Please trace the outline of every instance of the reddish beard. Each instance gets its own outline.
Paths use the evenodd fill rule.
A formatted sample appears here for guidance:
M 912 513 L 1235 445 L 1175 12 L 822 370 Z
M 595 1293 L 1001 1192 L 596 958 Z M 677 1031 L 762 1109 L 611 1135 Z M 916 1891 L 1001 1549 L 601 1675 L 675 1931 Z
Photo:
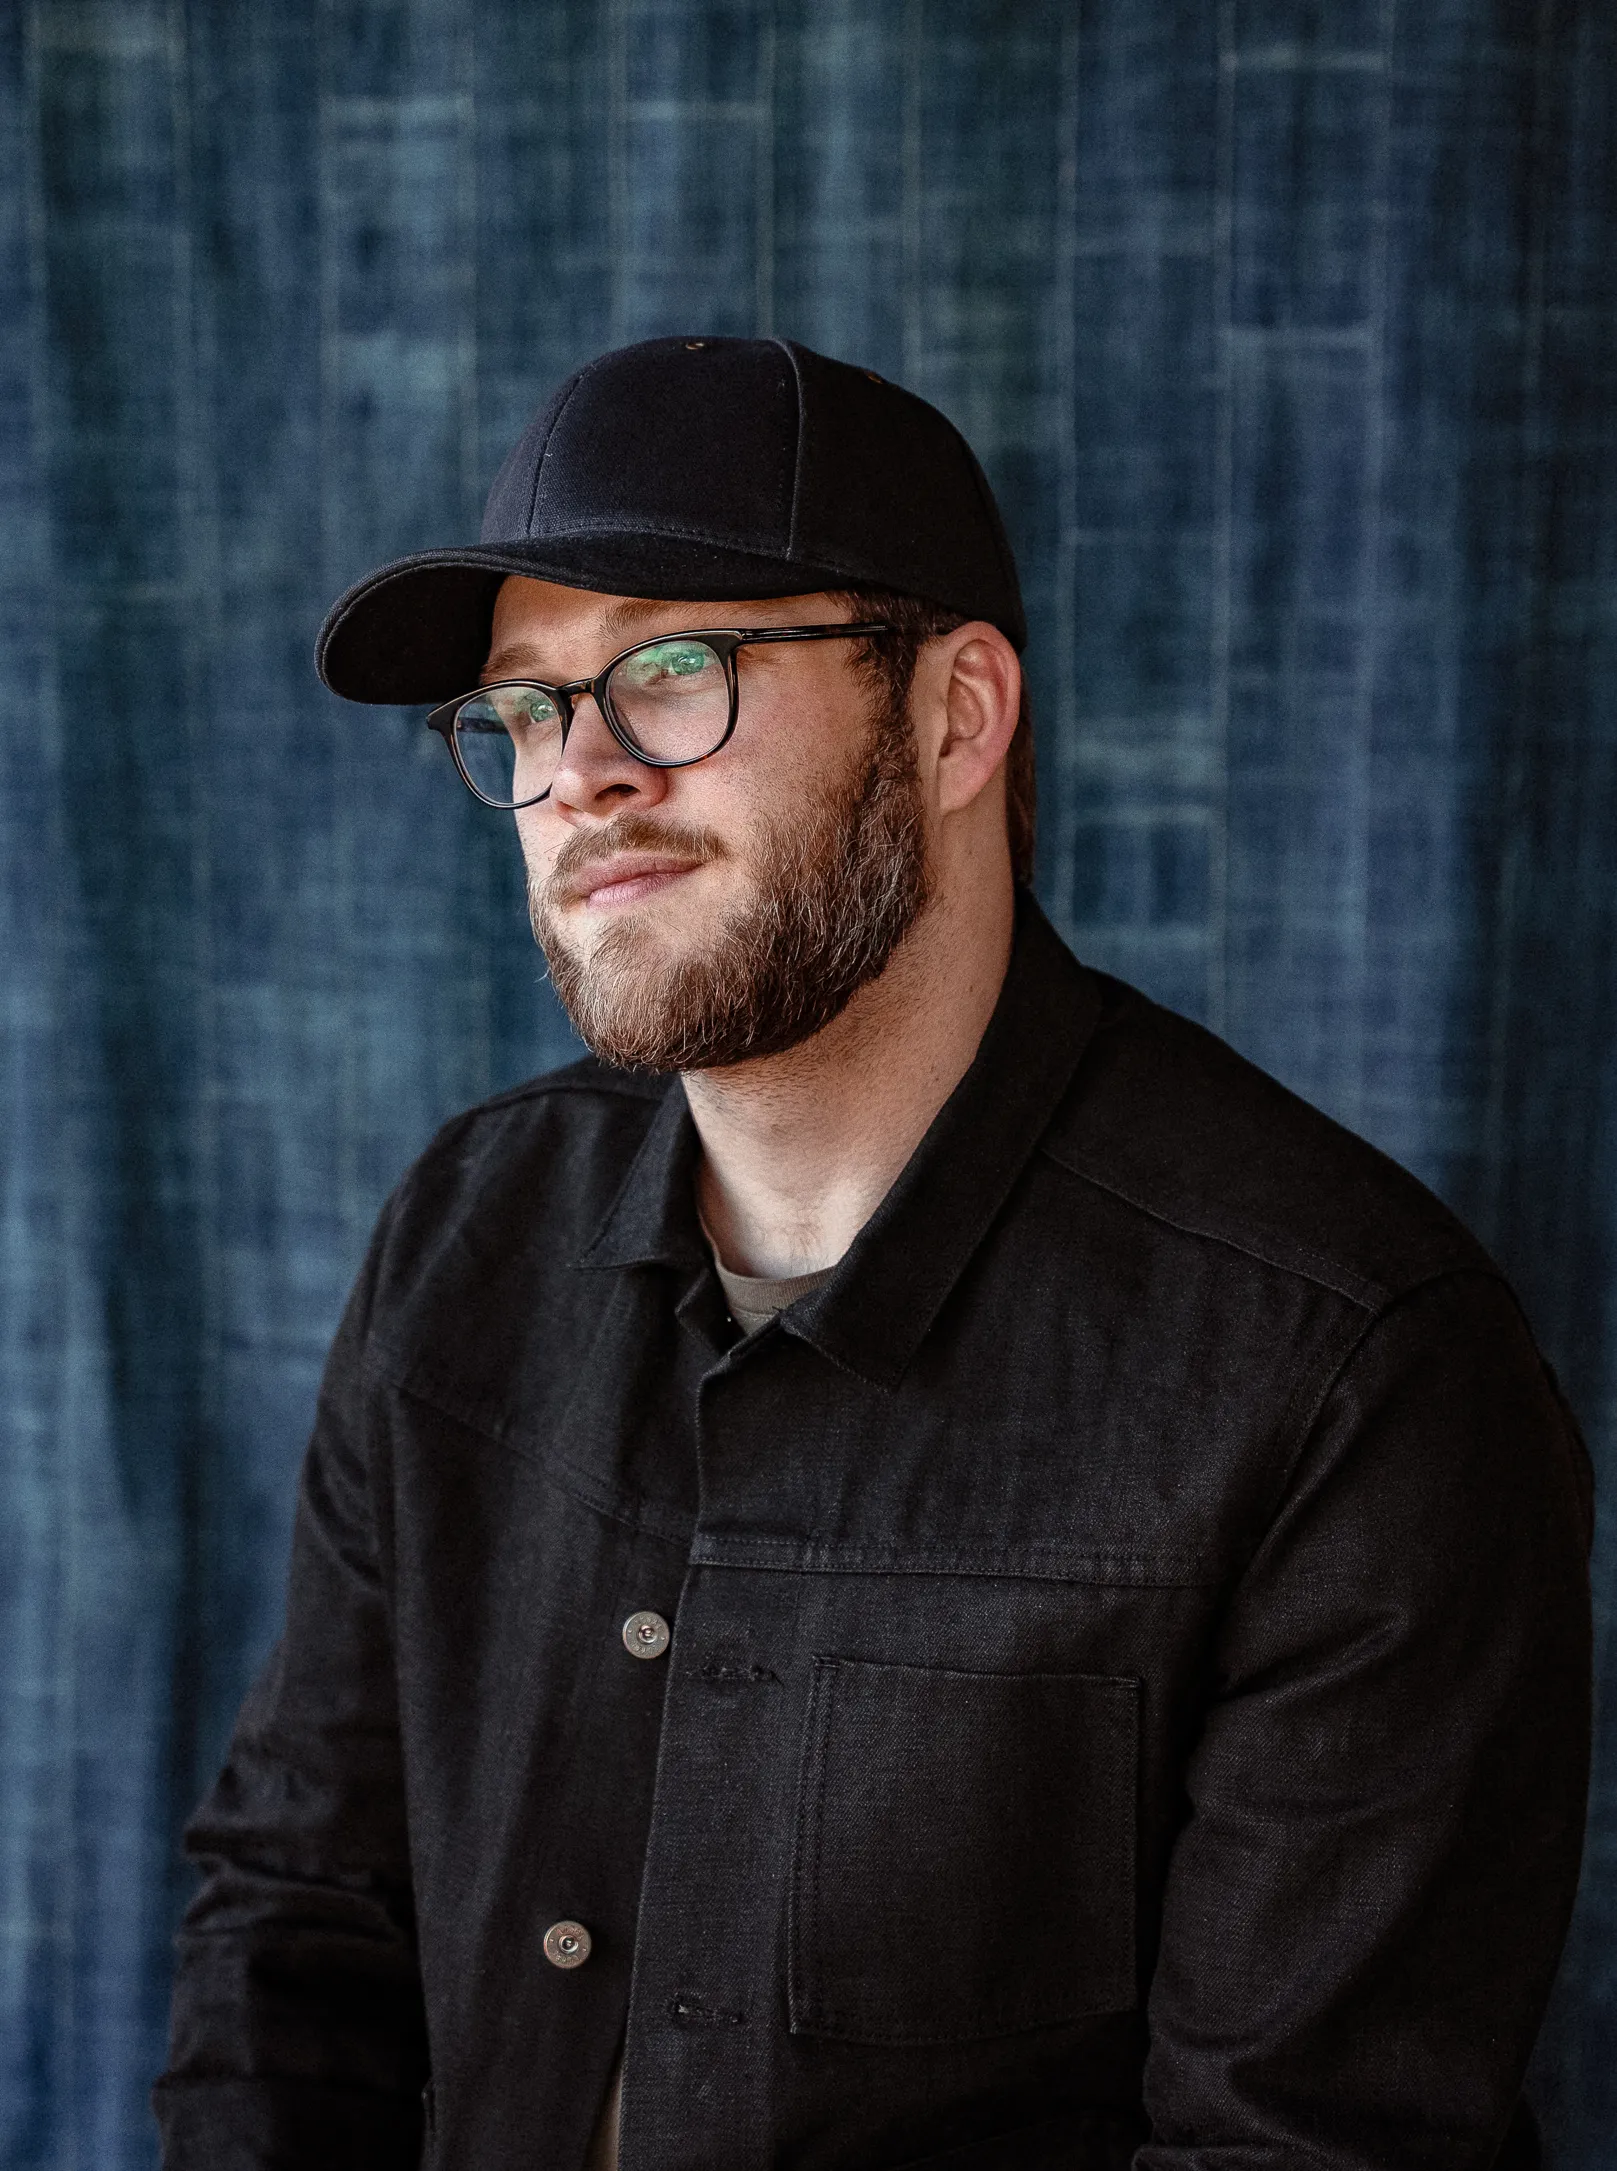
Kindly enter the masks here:
M 618 816 L 603 829 L 569 840 L 544 882 L 530 881 L 530 917 L 559 997 L 580 1036 L 599 1058 L 616 1066 L 655 1072 L 680 1072 L 723 1067 L 783 1052 L 830 1024 L 859 989 L 878 977 L 930 898 L 923 801 L 908 714 L 882 714 L 846 776 L 818 805 L 765 825 L 750 856 L 754 889 L 699 957 L 667 957 L 649 930 L 629 919 L 608 928 L 585 957 L 564 934 L 559 902 L 571 874 L 612 849 L 672 851 L 704 864 L 735 856 L 712 834 L 632 815 Z

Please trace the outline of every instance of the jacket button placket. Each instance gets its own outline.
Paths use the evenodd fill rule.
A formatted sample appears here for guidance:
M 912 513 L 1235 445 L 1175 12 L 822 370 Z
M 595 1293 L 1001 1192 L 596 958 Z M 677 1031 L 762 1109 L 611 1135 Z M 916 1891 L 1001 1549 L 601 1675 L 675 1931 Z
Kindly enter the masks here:
M 671 1652 L 654 1807 L 637 1930 L 628 2055 L 635 2105 L 621 2141 L 621 2171 L 742 2171 L 769 2157 L 769 2134 L 754 2126 L 766 2107 L 765 2075 L 778 1995 L 775 1925 L 784 1900 L 781 1834 L 791 1826 L 788 1775 L 796 1766 L 789 1739 L 802 1711 L 789 1683 L 793 1616 L 785 1586 L 796 1579 L 695 1563 L 687 1571 L 678 1608 L 679 1646 Z M 703 1512 L 723 1524 L 723 1503 L 709 1499 L 707 1473 L 755 1429 L 747 1423 L 747 1369 L 708 1377 L 698 1401 L 704 1476 Z

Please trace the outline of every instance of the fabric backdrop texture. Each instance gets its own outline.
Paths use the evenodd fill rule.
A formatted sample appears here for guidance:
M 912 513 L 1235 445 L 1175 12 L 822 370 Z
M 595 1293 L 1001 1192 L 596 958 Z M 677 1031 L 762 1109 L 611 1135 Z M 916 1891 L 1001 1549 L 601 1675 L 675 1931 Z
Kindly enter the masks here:
M 733 0 L 20 0 L 0 10 L 0 804 L 5 1145 L 0 1185 L 0 2162 L 9 2171 L 126 2171 L 156 2158 L 145 2092 L 162 2059 L 172 1924 L 190 1886 L 175 1841 L 278 1620 L 292 1490 L 324 1348 L 381 1199 L 442 1117 L 573 1052 L 527 935 L 510 824 L 474 804 L 416 713 L 347 709 L 315 683 L 309 650 L 327 600 L 386 555 L 474 536 L 487 481 L 534 403 L 592 352 L 647 334 L 779 332 L 899 378 L 963 426 L 998 490 L 1025 570 L 1041 767 L 1040 896 L 1081 955 L 1194 1016 L 1418 1172 L 1469 1220 L 1511 1273 L 1605 1469 L 1596 1595 L 1605 1701 L 1583 1897 L 1532 2081 L 1560 2171 L 1595 2171 L 1617 2157 L 1617 1527 L 1617 11 L 1608 0 Z

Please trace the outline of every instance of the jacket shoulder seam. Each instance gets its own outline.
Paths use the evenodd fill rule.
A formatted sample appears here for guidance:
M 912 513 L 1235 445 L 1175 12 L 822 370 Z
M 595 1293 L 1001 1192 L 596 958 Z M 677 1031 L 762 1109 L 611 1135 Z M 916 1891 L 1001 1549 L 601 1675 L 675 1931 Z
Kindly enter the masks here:
M 650 1104 L 660 1099 L 662 1089 L 658 1086 L 636 1084 L 632 1079 L 607 1076 L 571 1077 L 565 1070 L 538 1076 L 490 1097 L 463 1112 L 463 1120 L 492 1110 L 553 1094 L 572 1095 L 599 1095 Z
M 430 1161 L 434 1149 L 448 1146 L 486 1115 L 554 1095 L 566 1097 L 602 1097 L 653 1108 L 660 1096 L 656 1090 L 641 1087 L 629 1080 L 606 1077 L 570 1077 L 563 1071 L 539 1076 L 492 1096 L 447 1118 L 430 1140 L 421 1159 Z
M 1489 1281 L 1504 1289 L 1506 1296 L 1515 1304 L 1515 1295 L 1502 1272 L 1490 1260 L 1453 1261 L 1417 1277 L 1388 1295 L 1365 1315 L 1356 1331 L 1317 1381 L 1311 1398 L 1294 1397 L 1294 1407 L 1300 1412 L 1291 1452 L 1285 1457 L 1260 1534 L 1238 1570 L 1241 1577 L 1247 1573 L 1281 1512 L 1332 1396 L 1377 1332 L 1411 1299 L 1436 1283 L 1472 1278 Z
M 1499 1270 L 1490 1261 L 1454 1256 L 1415 1272 L 1410 1279 L 1391 1285 L 1356 1273 L 1343 1262 L 1317 1252 L 1313 1247 L 1275 1231 L 1266 1243 L 1263 1232 L 1220 1227 L 1200 1217 L 1178 1215 L 1120 1183 L 1074 1161 L 1048 1142 L 1041 1147 L 1046 1156 L 1069 1174 L 1117 1200 L 1143 1216 L 1182 1235 L 1226 1247 L 1271 1268 L 1321 1287 L 1372 1315 L 1427 1282 L 1450 1273 L 1473 1271 L 1500 1279 Z

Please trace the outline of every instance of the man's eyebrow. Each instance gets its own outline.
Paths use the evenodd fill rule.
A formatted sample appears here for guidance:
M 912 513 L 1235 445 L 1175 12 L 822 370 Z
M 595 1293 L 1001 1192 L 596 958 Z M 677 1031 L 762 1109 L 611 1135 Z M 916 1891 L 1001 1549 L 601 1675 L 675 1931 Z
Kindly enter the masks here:
M 615 645 L 626 645 L 645 622 L 675 609 L 686 625 L 696 628 L 713 623 L 723 623 L 723 605 L 685 604 L 650 598 L 622 598 L 602 613 L 598 628 L 606 640 Z M 491 653 L 479 675 L 478 684 L 486 684 L 508 676 L 545 675 L 535 669 L 533 648 L 525 643 L 505 644 Z
M 528 675 L 533 672 L 533 651 L 522 643 L 515 646 L 507 644 L 491 653 L 478 675 L 478 684 L 487 684 L 506 677 Z
M 663 599 L 641 598 L 623 598 L 602 614 L 601 629 L 607 637 L 616 640 L 631 634 L 646 620 L 672 610 L 680 612 L 691 626 L 699 626 L 709 621 L 700 614 L 707 613 L 709 618 L 723 606 L 689 604 Z

